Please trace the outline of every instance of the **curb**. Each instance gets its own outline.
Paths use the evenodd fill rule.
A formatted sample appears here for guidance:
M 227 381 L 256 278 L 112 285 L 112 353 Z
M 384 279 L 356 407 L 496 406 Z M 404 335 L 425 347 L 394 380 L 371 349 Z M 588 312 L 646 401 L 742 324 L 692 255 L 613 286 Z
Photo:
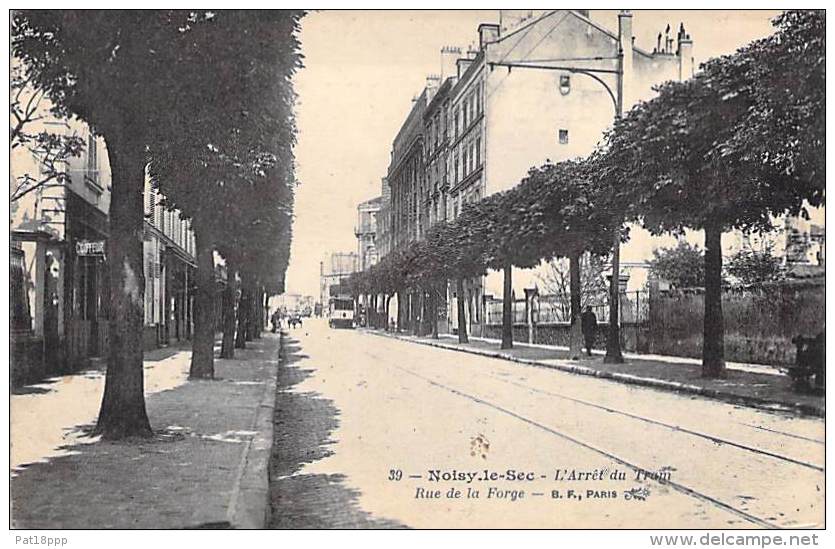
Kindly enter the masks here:
M 789 404 L 776 400 L 731 393 L 724 391 L 653 378 L 647 378 L 616 372 L 607 372 L 587 367 L 568 364 L 551 364 L 533 360 L 509 356 L 500 352 L 460 347 L 432 341 L 427 341 L 371 330 L 365 330 L 366 333 L 437 348 L 489 357 L 539 367 L 553 369 L 569 373 L 607 379 L 622 383 L 650 387 L 656 389 L 696 395 L 722 401 L 770 411 L 780 411 L 825 418 L 825 409 L 818 406 L 800 403 Z
M 233 529 L 265 529 L 269 519 L 269 464 L 273 443 L 275 396 L 278 371 L 280 364 L 284 341 L 284 333 L 280 331 L 279 344 L 271 374 L 266 381 L 251 428 L 256 433 L 247 444 L 242 456 L 237 479 L 227 513 L 228 521 Z

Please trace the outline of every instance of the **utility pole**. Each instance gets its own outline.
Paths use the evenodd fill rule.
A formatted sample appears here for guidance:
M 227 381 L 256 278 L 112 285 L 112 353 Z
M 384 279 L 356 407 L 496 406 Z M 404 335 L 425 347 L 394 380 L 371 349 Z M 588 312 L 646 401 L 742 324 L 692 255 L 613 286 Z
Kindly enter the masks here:
M 610 293 L 609 297 L 610 305 L 605 363 L 620 363 L 624 362 L 620 342 L 620 327 L 619 316 L 620 294 L 620 238 L 623 219 L 618 218 L 613 223 L 612 272 L 610 283 Z M 617 86 L 615 120 L 619 120 L 623 116 L 625 68 L 626 64 L 631 70 L 632 60 L 632 14 L 628 11 L 623 9 L 618 15 L 618 52 L 616 82 Z M 626 54 L 629 58 L 625 59 L 625 50 L 629 50 Z
M 624 362 L 620 344 L 619 315 L 620 273 L 620 236 L 622 223 L 620 219 L 616 219 L 613 226 L 612 267 L 612 273 L 610 281 L 610 292 L 609 299 L 610 303 L 609 318 L 609 323 L 607 334 L 606 354 L 604 358 L 604 363 L 620 363 Z M 622 45 L 619 36 L 616 106 L 615 116 L 617 122 L 622 116 L 623 112 L 623 91 L 624 79 L 623 62 L 624 54 Z

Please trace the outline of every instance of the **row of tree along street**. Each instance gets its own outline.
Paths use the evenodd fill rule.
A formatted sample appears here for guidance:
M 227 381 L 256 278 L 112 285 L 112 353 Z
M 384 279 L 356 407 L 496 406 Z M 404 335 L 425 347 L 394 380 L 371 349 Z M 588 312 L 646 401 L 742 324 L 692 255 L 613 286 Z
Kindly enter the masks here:
M 227 264 L 228 282 L 225 291 L 222 357 L 232 358 L 235 347 L 256 336 L 263 322 L 265 297 L 282 290 L 289 254 L 295 177 L 293 151 L 296 134 L 291 77 L 302 64 L 296 35 L 302 13 L 290 11 L 33 11 L 25 10 L 12 13 L 12 53 L 24 69 L 26 81 L 47 95 L 57 116 L 79 118 L 106 141 L 112 172 L 109 239 L 107 245 L 111 310 L 109 355 L 104 394 L 96 430 L 107 439 L 151 435 L 143 392 L 142 334 L 144 294 L 143 239 L 143 190 L 147 176 L 162 193 L 166 207 L 179 209 L 192 223 L 195 233 L 197 265 L 193 349 L 190 377 L 211 379 L 214 375 L 212 310 L 216 290 L 214 252 L 221 254 Z
M 511 268 L 531 268 L 545 258 L 569 258 L 573 355 L 580 353 L 580 256 L 586 252 L 601 255 L 613 252 L 613 243 L 628 240 L 627 223 L 638 223 L 653 234 L 682 233 L 686 228 L 705 231 L 704 277 L 705 281 L 703 376 L 720 378 L 724 373 L 721 234 L 734 229 L 749 232 L 770 230 L 773 215 L 806 215 L 805 208 L 822 206 L 825 201 L 825 14 L 821 11 L 788 11 L 775 19 L 776 32 L 729 55 L 706 62 L 696 76 L 684 82 L 669 82 L 658 87 L 655 99 L 640 103 L 614 124 L 596 150 L 587 158 L 534 167 L 516 187 L 466 206 L 458 218 L 432 226 L 425 239 L 396 250 L 369 269 L 352 277 L 353 293 L 370 296 L 373 311 L 379 295 L 384 299 L 386 330 L 390 298 L 396 294 L 400 305 L 408 292 L 419 294 L 420 319 L 437 318 L 438 292 L 454 279 L 460 297 L 465 279 L 484 275 L 488 269 L 504 271 L 502 348 L 512 347 Z M 622 361 L 616 321 L 609 327 L 606 360 Z M 467 341 L 464 302 L 458 298 L 459 341 Z M 617 308 L 618 276 L 611 277 L 610 306 Z M 418 333 L 427 333 L 427 325 L 418 325 Z

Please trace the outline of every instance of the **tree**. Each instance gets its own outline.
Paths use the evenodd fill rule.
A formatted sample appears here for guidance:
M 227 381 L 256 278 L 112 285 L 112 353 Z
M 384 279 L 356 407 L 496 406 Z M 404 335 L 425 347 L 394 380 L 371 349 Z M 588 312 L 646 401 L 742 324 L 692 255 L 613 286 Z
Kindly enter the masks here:
M 176 36 L 187 23 L 187 13 L 164 11 L 22 11 L 12 14 L 12 53 L 24 63 L 27 79 L 51 101 L 54 114 L 61 117 L 77 116 L 104 138 L 107 144 L 113 179 L 110 209 L 110 232 L 107 251 L 110 280 L 110 347 L 104 394 L 96 430 L 108 439 L 151 435 L 151 430 L 144 403 L 142 348 L 144 277 L 142 246 L 143 224 L 143 198 L 147 145 L 155 139 L 155 130 L 168 127 L 175 97 L 169 82 L 158 76 L 166 73 L 159 54 L 174 45 Z
M 741 249 L 728 258 L 725 269 L 727 276 L 743 286 L 749 286 L 782 280 L 787 274 L 781 258 L 774 255 L 770 246 L 762 250 L 756 250 L 748 248 Z
M 43 89 L 33 87 L 31 76 L 27 75 L 21 61 L 12 59 L 10 70 L 10 155 L 20 150 L 26 150 L 38 162 L 38 173 L 25 172 L 15 175 L 11 182 L 10 202 L 14 203 L 30 193 L 48 185 L 65 184 L 69 179 L 68 162 L 73 158 L 79 156 L 84 147 L 82 139 L 74 133 L 68 134 L 49 130 L 50 115 Z M 66 128 L 70 128 L 66 122 L 58 122 Z
M 798 97 L 780 90 L 788 85 L 782 78 L 761 79 L 755 76 L 771 72 L 765 65 L 782 60 L 786 64 L 797 61 L 811 80 L 823 81 L 821 24 L 810 24 L 804 33 L 794 26 L 801 21 L 815 21 L 815 17 L 787 17 L 776 37 L 758 42 L 734 54 L 709 61 L 693 79 L 661 85 L 657 98 L 638 105 L 614 127 L 607 144 L 611 153 L 608 169 L 630 183 L 626 201 L 642 214 L 644 226 L 654 234 L 667 233 L 681 234 L 686 227 L 705 231 L 705 295 L 703 376 L 721 378 L 724 374 L 724 334 L 721 297 L 722 265 L 721 237 L 726 230 L 765 231 L 771 228 L 771 216 L 802 212 L 805 204 L 823 204 L 824 186 L 813 157 L 820 149 L 816 144 L 821 137 L 819 121 L 804 114 L 804 105 L 815 113 L 824 107 L 817 104 L 822 92 Z M 781 125 L 779 109 L 773 99 L 782 97 L 792 108 L 794 128 L 792 143 L 778 142 L 793 150 L 780 161 L 768 162 L 771 146 L 760 141 L 759 153 L 747 154 L 740 145 L 747 133 L 765 135 L 762 125 Z M 803 59 L 790 60 L 787 52 Z M 751 142 L 754 151 L 758 142 Z
M 758 173 L 760 178 L 789 177 L 794 184 L 783 186 L 782 192 L 793 195 L 790 202 L 802 205 L 791 209 L 800 214 L 804 199 L 814 206 L 823 204 L 825 189 L 825 105 L 825 47 L 826 18 L 824 10 L 787 10 L 773 21 L 778 31 L 743 48 L 735 55 L 723 58 L 721 71 L 715 72 L 715 82 L 727 96 L 745 96 L 751 103 L 744 116 L 734 124 L 732 137 L 724 141 L 717 141 L 714 154 L 733 159 L 742 169 Z
M 143 317 L 144 276 L 142 246 L 143 224 L 143 192 L 150 147 L 180 133 L 183 121 L 178 114 L 194 106 L 195 86 L 206 84 L 206 79 L 193 79 L 195 67 L 206 66 L 204 54 L 217 50 L 206 49 L 206 29 L 217 14 L 170 10 L 146 11 L 15 11 L 12 23 L 12 51 L 25 65 L 27 78 L 50 99 L 55 115 L 79 117 L 106 139 L 113 177 L 110 211 L 111 226 L 107 252 L 110 265 L 111 341 L 105 389 L 96 430 L 109 439 L 151 435 L 144 400 L 141 338 Z M 250 104 L 243 95 L 250 93 L 257 98 L 264 88 L 254 83 L 217 96 L 219 102 Z M 246 17 L 239 12 L 224 12 L 223 21 Z M 272 45 L 255 39 L 252 48 L 268 48 Z M 257 113 L 247 122 L 254 127 L 260 125 Z M 205 265 L 207 243 L 201 243 Z M 167 196 L 175 188 L 164 186 Z M 223 109 L 206 109 L 217 114 Z
M 696 245 L 692 245 L 682 240 L 674 248 L 661 248 L 653 251 L 653 259 L 648 262 L 650 276 L 668 281 L 673 287 L 678 289 L 685 288 L 704 287 L 705 283 L 704 262 L 704 252 Z
M 219 13 L 197 12 L 190 15 L 188 32 L 182 33 L 176 55 L 171 61 L 183 83 L 179 85 L 183 120 L 167 137 L 151 144 L 152 171 L 168 202 L 193 219 L 198 266 L 196 279 L 195 330 L 190 378 L 213 378 L 215 272 L 213 257 L 220 238 L 234 239 L 252 223 L 262 223 L 258 230 L 265 230 L 267 218 L 281 213 L 277 210 L 270 212 L 259 206 L 277 200 L 287 202 L 283 190 L 289 183 L 280 168 L 293 170 L 292 145 L 296 142 L 292 110 L 294 97 L 289 79 L 301 63 L 295 36 L 301 14 L 297 12 L 224 11 Z M 263 319 L 263 279 L 244 275 L 244 291 L 248 292 L 247 334 L 258 337 Z M 264 240 L 250 231 L 244 246 Z M 219 220 L 216 213 L 222 208 L 226 215 Z M 265 217 L 252 217 L 253 211 Z
M 613 237 L 613 227 L 622 223 L 623 215 L 608 207 L 607 196 L 601 193 L 601 188 L 594 176 L 593 165 L 586 162 L 565 161 L 548 167 L 548 181 L 545 200 L 550 214 L 545 241 L 550 247 L 542 250 L 556 256 L 568 257 L 569 263 L 570 310 L 571 318 L 570 347 L 569 356 L 577 360 L 582 354 L 583 340 L 581 318 L 582 298 L 581 258 L 586 251 L 596 256 L 605 255 L 609 250 Z
M 472 204 L 468 204 L 463 207 L 459 217 L 438 229 L 443 231 L 443 248 L 442 252 L 447 261 L 449 278 L 455 280 L 459 343 L 468 343 L 467 322 L 467 310 L 464 299 L 465 295 L 465 280 L 484 275 L 487 268 L 488 244 L 483 231 L 481 214 Z
M 580 300 L 581 308 L 593 304 L 597 304 L 602 296 L 606 295 L 608 287 L 604 276 L 608 268 L 608 263 L 605 257 L 597 256 L 590 253 L 584 253 L 579 259 L 581 285 L 580 290 Z M 567 258 L 553 258 L 545 263 L 545 271 L 537 276 L 546 294 L 558 296 L 558 306 L 562 318 L 571 318 L 570 281 L 569 262 Z

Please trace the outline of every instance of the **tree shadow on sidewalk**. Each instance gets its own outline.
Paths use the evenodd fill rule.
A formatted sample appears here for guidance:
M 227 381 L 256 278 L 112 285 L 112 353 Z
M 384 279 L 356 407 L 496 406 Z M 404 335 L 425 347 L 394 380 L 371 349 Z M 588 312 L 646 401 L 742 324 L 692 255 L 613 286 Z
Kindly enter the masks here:
M 360 492 L 345 486 L 345 476 L 340 474 L 297 474 L 305 464 L 320 460 L 333 454 L 331 434 L 339 425 L 339 411 L 331 401 L 314 392 L 291 392 L 292 388 L 313 375 L 313 370 L 302 368 L 300 361 L 307 357 L 301 354 L 297 341 L 286 336 L 279 370 L 276 396 L 274 442 L 270 468 L 270 490 L 271 514 L 269 526 L 275 529 L 315 529 L 362 528 L 379 529 L 406 528 L 396 521 L 376 518 L 360 508 L 358 502 Z

